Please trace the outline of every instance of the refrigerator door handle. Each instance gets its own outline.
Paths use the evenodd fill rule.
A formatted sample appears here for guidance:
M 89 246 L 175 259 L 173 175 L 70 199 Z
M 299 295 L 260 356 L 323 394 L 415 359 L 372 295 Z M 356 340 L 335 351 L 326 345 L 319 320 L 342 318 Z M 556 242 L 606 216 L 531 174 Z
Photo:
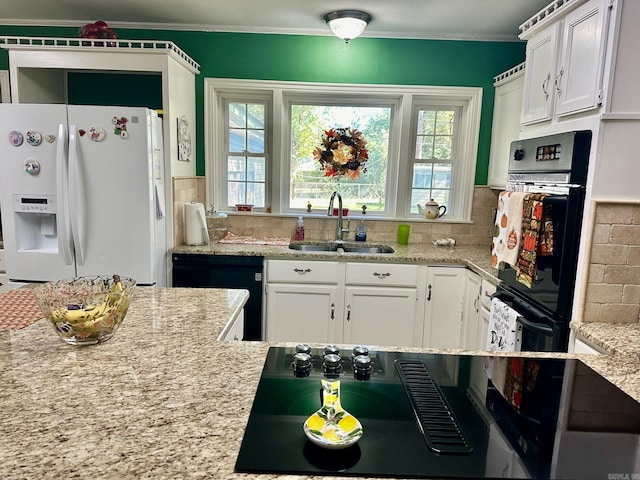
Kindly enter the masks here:
M 57 209 L 58 239 L 58 243 L 63 260 L 68 265 L 72 265 L 73 261 L 72 236 L 69 215 L 69 203 L 67 195 L 68 189 L 68 168 L 67 157 L 65 149 L 66 145 L 66 138 L 65 125 L 61 123 L 58 127 L 56 154 Z
M 71 226 L 73 241 L 75 247 L 76 259 L 78 265 L 84 265 L 85 261 L 85 255 L 82 231 L 82 212 L 83 204 L 81 200 L 79 169 L 79 162 L 77 148 L 77 131 L 75 125 L 71 124 L 69 126 L 69 194 Z

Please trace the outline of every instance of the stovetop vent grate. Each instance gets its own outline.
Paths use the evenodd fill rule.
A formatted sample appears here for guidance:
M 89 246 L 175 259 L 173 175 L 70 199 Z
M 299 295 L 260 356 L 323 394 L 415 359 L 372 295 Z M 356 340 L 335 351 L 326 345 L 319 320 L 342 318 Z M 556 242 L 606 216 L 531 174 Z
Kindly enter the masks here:
M 439 387 L 430 374 L 425 364 L 420 361 L 412 361 L 396 360 L 395 364 L 404 388 L 411 403 L 416 420 L 428 447 L 434 452 L 444 454 L 468 454 L 472 452 L 473 448 L 465 438 L 459 427 L 458 422 L 451 408 Z

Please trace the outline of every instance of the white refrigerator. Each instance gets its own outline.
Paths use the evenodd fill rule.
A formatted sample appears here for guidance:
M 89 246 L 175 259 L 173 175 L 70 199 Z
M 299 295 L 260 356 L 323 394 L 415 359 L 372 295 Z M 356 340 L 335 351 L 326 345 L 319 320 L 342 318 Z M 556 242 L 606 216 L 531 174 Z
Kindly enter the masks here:
M 116 274 L 133 278 L 141 285 L 166 286 L 167 261 L 163 175 L 162 124 L 155 111 L 138 107 L 20 104 L 0 104 L 0 200 L 7 276 L 10 282 L 41 282 L 77 276 L 106 275 Z

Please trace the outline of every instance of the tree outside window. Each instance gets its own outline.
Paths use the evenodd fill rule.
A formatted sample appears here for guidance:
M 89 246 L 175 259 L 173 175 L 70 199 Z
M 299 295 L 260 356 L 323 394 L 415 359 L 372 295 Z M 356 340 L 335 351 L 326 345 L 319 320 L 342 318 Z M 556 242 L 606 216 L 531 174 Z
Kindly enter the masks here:
M 385 191 L 389 142 L 389 134 L 391 126 L 391 111 L 390 107 L 292 104 L 290 110 L 291 128 L 290 194 L 289 209 L 305 208 L 309 202 L 313 208 L 328 208 L 330 194 L 336 190 L 342 195 L 344 208 L 359 209 L 364 205 L 372 212 L 385 210 Z M 313 150 L 320 145 L 323 132 L 332 128 L 349 128 L 359 130 L 366 141 L 369 158 L 365 165 L 367 171 L 354 180 L 344 177 L 324 177 L 324 173 L 318 161 L 314 159 Z

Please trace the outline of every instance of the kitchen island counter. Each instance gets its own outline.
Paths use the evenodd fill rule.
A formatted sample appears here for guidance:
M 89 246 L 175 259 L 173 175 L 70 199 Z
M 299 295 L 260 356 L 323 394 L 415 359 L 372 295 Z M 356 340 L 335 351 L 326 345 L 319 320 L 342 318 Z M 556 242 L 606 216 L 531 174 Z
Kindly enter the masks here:
M 230 319 L 236 316 L 246 298 L 245 291 L 223 289 L 139 288 L 121 328 L 111 340 L 101 345 L 86 347 L 72 347 L 63 343 L 51 332 L 48 324 L 41 320 L 21 330 L 0 330 L 0 375 L 2 390 L 0 397 L 0 478 L 22 479 L 43 478 L 131 478 L 298 479 L 319 477 L 234 474 L 233 469 L 269 345 L 263 342 L 224 342 L 215 340 Z M 585 362 L 611 379 L 636 398 L 640 398 L 637 361 L 622 356 L 609 355 L 585 358 Z M 426 351 L 402 348 L 406 351 Z

